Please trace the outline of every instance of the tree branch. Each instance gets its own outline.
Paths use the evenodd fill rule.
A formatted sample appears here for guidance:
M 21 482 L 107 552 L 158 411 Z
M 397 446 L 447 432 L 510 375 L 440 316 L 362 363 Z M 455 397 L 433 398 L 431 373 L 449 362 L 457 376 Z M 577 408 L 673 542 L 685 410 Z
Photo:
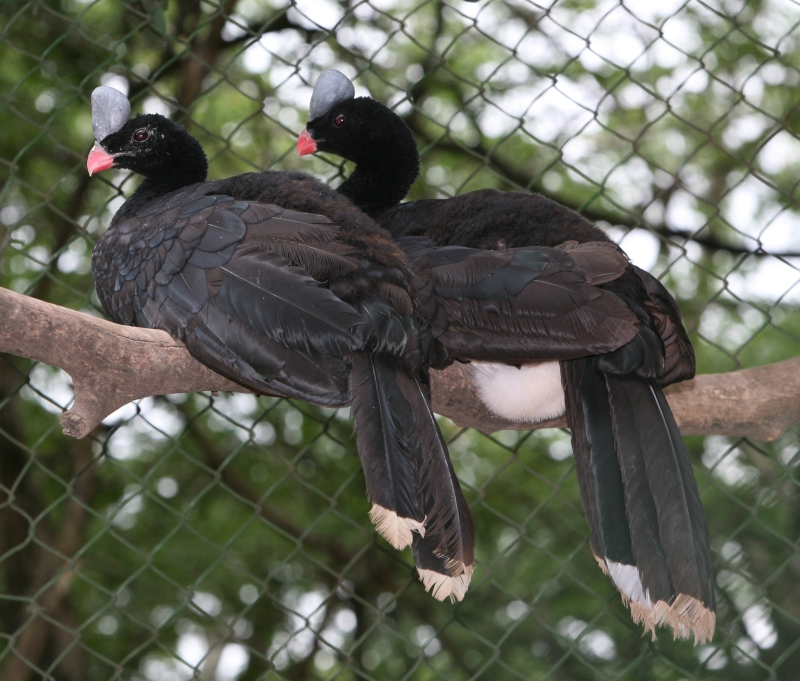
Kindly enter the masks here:
M 66 434 L 82 439 L 109 414 L 133 400 L 152 395 L 209 390 L 247 391 L 243 388 L 200 364 L 190 357 L 184 346 L 164 332 L 119 325 L 0 288 L 0 314 L 6 321 L 0 329 L 0 351 L 43 362 L 63 369 L 72 376 L 76 397 L 74 406 L 62 416 L 61 422 Z
M 0 288 L 0 318 L 7 320 L 0 328 L 0 351 L 43 362 L 63 369 L 72 377 L 76 396 L 74 406 L 61 417 L 65 434 L 83 438 L 109 414 L 133 400 L 153 395 L 203 391 L 251 391 L 205 367 L 191 357 L 183 345 L 162 331 L 122 326 Z M 702 375 L 667 389 L 667 397 L 680 427 L 685 435 L 716 434 L 774 440 L 791 424 L 800 421 L 800 356 L 780 363 L 722 374 Z M 566 426 L 566 421 L 561 419 L 533 424 L 508 422 L 489 413 L 478 397 L 465 365 L 456 364 L 432 375 L 433 406 L 437 412 L 452 419 L 457 425 L 476 428 L 487 433 L 505 429 L 528 429 Z
M 778 438 L 788 426 L 800 421 L 800 356 L 782 362 L 721 374 L 704 374 L 687 381 L 668 387 L 665 392 L 676 420 L 684 435 L 712 435 L 745 436 L 768 441 Z M 567 423 L 564 417 L 534 424 L 509 422 L 488 412 L 481 402 L 465 365 L 455 364 L 440 372 L 436 372 L 432 382 L 432 400 L 435 411 L 450 418 L 458 425 L 477 429 L 487 433 L 508 429 L 567 428 Z

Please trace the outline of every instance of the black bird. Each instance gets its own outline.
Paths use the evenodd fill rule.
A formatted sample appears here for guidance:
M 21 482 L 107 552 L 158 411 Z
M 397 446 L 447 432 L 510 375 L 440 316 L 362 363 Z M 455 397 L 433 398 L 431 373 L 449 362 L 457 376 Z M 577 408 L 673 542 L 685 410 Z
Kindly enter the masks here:
M 634 620 L 655 636 L 655 626 L 671 625 L 676 636 L 694 635 L 695 643 L 711 640 L 715 626 L 715 599 L 708 531 L 688 454 L 661 387 L 694 376 L 694 354 L 674 299 L 657 279 L 626 261 L 622 271 L 597 284 L 635 318 L 639 331 L 606 350 L 598 350 L 589 336 L 571 338 L 571 344 L 584 340 L 583 353 L 559 354 L 559 334 L 551 334 L 538 354 L 495 352 L 495 345 L 476 352 L 483 329 L 506 331 L 496 314 L 497 300 L 482 305 L 472 301 L 468 311 L 443 299 L 454 296 L 438 290 L 427 294 L 419 283 L 420 297 L 430 316 L 433 307 L 444 320 L 432 324 L 432 333 L 453 359 L 470 362 L 473 379 L 488 410 L 512 420 L 533 422 L 565 413 L 571 429 L 579 485 L 590 532 L 590 545 L 601 569 L 612 578 Z M 352 84 L 340 72 L 328 71 L 320 77 L 311 100 L 308 125 L 298 140 L 298 153 L 331 152 L 356 163 L 356 169 L 337 190 L 376 219 L 414 257 L 412 237 L 426 236 L 435 245 L 501 250 L 534 246 L 554 248 L 569 242 L 612 245 L 606 234 L 574 212 L 538 194 L 482 190 L 449 199 L 415 201 L 399 205 L 419 173 L 419 158 L 413 135 L 403 121 L 383 104 L 367 97 L 355 98 Z M 439 330 L 451 323 L 471 323 L 477 331 L 471 347 L 457 344 Z M 558 310 L 562 299 L 552 299 L 553 310 Z
M 251 173 L 206 183 L 207 160 L 199 142 L 176 124 L 159 115 L 139 115 L 129 121 L 130 105 L 120 92 L 103 86 L 92 94 L 93 128 L 97 142 L 86 163 L 90 173 L 119 167 L 144 175 L 144 181 L 118 211 L 93 252 L 92 267 L 98 296 L 107 315 L 118 323 L 165 330 L 184 343 L 193 356 L 207 366 L 257 392 L 332 406 L 351 405 L 373 522 L 392 545 L 401 550 L 415 538 L 414 554 L 421 577 L 438 598 L 463 598 L 475 563 L 471 519 L 427 397 L 427 326 L 411 282 L 406 258 L 384 231 L 345 198 L 311 176 L 294 172 Z

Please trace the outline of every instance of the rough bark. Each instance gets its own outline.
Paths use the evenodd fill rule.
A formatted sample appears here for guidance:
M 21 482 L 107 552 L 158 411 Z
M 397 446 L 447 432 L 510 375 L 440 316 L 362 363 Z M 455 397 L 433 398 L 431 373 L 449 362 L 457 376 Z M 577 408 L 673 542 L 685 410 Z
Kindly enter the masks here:
M 108 415 L 133 400 L 153 395 L 201 391 L 250 391 L 205 367 L 192 358 L 183 345 L 162 331 L 122 326 L 0 288 L 0 317 L 6 321 L 0 329 L 0 351 L 43 362 L 63 369 L 72 376 L 76 397 L 74 406 L 62 416 L 61 423 L 67 435 L 83 438 Z M 667 396 L 681 430 L 687 435 L 719 434 L 774 440 L 791 424 L 800 421 L 800 361 L 800 357 L 774 364 L 722 374 L 706 374 L 667 389 Z M 563 419 L 532 424 L 508 422 L 489 413 L 480 401 L 471 383 L 467 366 L 456 364 L 441 372 L 432 372 L 433 409 L 461 426 L 472 427 L 488 433 L 505 429 L 525 429 L 567 426 Z

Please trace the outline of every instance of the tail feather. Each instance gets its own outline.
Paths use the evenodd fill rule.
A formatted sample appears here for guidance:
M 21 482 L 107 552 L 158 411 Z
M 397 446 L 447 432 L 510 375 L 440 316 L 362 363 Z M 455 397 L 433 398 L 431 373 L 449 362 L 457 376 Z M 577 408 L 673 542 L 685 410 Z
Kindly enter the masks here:
M 587 443 L 588 447 L 599 529 L 605 557 L 619 563 L 633 564 L 633 556 L 627 520 L 623 482 L 616 451 L 607 390 L 602 376 L 593 369 L 591 362 L 584 360 L 580 386 Z
M 656 606 L 662 601 L 668 605 L 668 609 L 653 607 L 652 616 L 647 622 L 653 625 L 669 623 L 677 636 L 688 635 L 693 629 L 696 642 L 711 639 L 715 624 L 715 601 L 708 531 L 696 482 L 682 437 L 661 389 L 641 380 L 606 375 L 612 416 L 625 487 L 634 551 L 640 573 L 651 579 L 666 566 L 673 593 L 662 598 L 659 587 L 650 592 Z
M 412 551 L 418 571 L 427 591 L 439 599 L 462 600 L 470 582 L 474 564 L 474 532 L 470 512 L 451 463 L 447 448 L 421 383 L 416 381 L 403 384 L 402 388 L 415 411 L 417 431 L 420 442 L 418 450 L 421 455 L 419 462 L 420 486 L 418 492 L 426 519 L 425 533 L 413 537 Z
M 421 578 L 427 590 L 440 600 L 449 596 L 461 601 L 468 587 L 474 564 L 474 534 L 469 510 L 450 462 L 447 448 L 426 395 L 425 385 L 390 359 L 378 354 L 351 354 L 351 404 L 358 436 L 358 450 L 365 476 L 368 498 L 373 504 L 370 516 L 378 531 L 399 551 L 410 545 Z
M 598 371 L 595 359 L 562 362 L 562 376 L 580 488 L 590 532 L 590 545 L 603 571 L 610 576 L 631 611 L 632 618 L 655 636 L 655 627 L 671 625 L 676 636 L 684 637 L 694 633 L 696 643 L 711 639 L 715 626 L 713 577 L 707 529 L 697 488 L 682 438 L 661 390 L 638 378 L 623 378 Z
M 618 459 L 607 390 L 603 375 L 596 371 L 590 358 L 562 363 L 562 380 L 564 385 L 568 419 L 572 433 L 572 443 L 581 496 L 590 530 L 590 546 L 603 571 L 617 583 L 623 579 L 623 567 L 635 565 L 622 476 Z
M 425 590 L 438 600 L 443 601 L 449 597 L 451 601 L 461 601 L 469 587 L 474 566 L 473 564 L 456 564 L 441 555 L 437 547 L 437 538 L 429 534 L 424 537 L 416 534 L 412 546 L 412 551 L 419 576 L 424 586 Z
M 608 573 L 605 566 L 603 545 L 595 499 L 596 495 L 591 463 L 591 448 L 589 442 L 589 435 L 585 419 L 580 387 L 583 373 L 589 360 L 583 359 L 560 362 L 562 385 L 565 396 L 566 417 L 570 428 L 574 460 L 584 512 L 590 531 L 590 547 L 602 570 Z
M 367 498 L 374 504 L 369 516 L 378 531 L 396 549 L 401 550 L 412 543 L 412 532 L 424 532 L 425 516 L 417 491 L 419 478 L 418 459 L 413 436 L 414 412 L 400 387 L 398 379 L 412 381 L 387 359 L 373 354 L 356 353 L 351 355 L 350 400 L 357 433 L 357 445 L 366 481 Z

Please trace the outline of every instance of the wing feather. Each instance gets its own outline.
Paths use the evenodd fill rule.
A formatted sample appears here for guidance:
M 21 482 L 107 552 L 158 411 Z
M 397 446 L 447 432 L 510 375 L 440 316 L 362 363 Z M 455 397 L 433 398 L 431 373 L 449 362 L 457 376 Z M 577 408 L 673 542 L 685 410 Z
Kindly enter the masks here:
M 611 351 L 624 345 L 636 336 L 640 322 L 619 298 L 589 283 L 587 275 L 605 281 L 615 264 L 615 273 L 623 271 L 627 260 L 617 251 L 601 243 L 585 249 L 528 248 L 487 251 L 458 247 L 438 248 L 429 240 L 410 236 L 399 242 L 412 260 L 419 298 L 429 318 L 435 321 L 435 335 L 452 357 L 465 360 L 522 362 L 546 359 L 566 359 Z M 583 260 L 583 274 L 571 266 L 571 254 L 574 250 Z
M 285 259 L 254 246 L 247 246 L 238 250 L 235 255 L 222 269 L 223 278 L 219 292 L 212 302 L 229 315 L 241 319 L 244 324 L 266 337 L 308 354 L 324 354 L 344 356 L 363 347 L 368 323 L 356 309 L 341 300 L 299 268 L 290 266 Z

